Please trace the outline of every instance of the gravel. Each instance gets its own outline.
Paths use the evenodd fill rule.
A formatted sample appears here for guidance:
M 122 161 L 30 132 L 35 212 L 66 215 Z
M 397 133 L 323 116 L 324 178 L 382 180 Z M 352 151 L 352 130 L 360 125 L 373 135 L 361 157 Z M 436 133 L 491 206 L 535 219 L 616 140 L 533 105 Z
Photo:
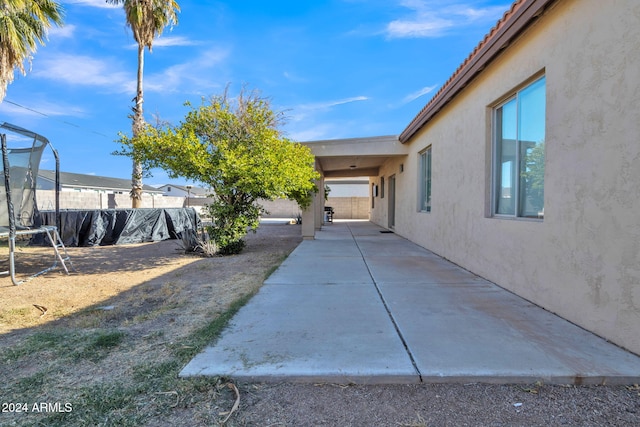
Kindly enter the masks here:
M 627 426 L 640 425 L 640 387 L 635 386 L 554 386 L 537 384 L 529 386 L 513 385 L 465 384 L 383 385 L 288 384 L 241 384 L 241 404 L 239 410 L 227 425 L 276 426 L 536 426 Z

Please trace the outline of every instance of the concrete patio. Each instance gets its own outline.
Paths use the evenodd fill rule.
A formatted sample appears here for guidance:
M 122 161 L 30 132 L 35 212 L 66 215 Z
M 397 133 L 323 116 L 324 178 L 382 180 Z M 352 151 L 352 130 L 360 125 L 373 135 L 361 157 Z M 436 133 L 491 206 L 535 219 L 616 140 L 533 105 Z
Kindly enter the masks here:
M 219 339 L 190 362 L 181 373 L 182 377 L 204 375 L 229 377 L 242 381 L 277 381 L 355 383 L 483 382 L 490 383 L 531 383 L 537 381 L 558 384 L 630 384 L 640 382 L 640 358 L 465 270 L 414 244 L 367 221 L 338 221 L 322 227 L 314 240 L 304 240 L 269 278 L 256 296 L 237 313 Z

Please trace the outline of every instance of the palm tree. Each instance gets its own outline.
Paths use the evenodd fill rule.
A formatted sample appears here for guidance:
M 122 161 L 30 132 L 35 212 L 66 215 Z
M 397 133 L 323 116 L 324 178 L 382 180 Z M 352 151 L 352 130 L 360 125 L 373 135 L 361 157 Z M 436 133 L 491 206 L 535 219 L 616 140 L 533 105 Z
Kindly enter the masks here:
M 134 138 L 144 130 L 145 122 L 143 114 L 143 85 L 144 51 L 145 46 L 151 52 L 154 39 L 161 34 L 165 27 L 177 24 L 177 14 L 180 10 L 178 3 L 174 0 L 105 0 L 111 4 L 122 4 L 125 12 L 127 26 L 131 28 L 134 38 L 138 45 L 137 93 L 136 93 L 132 129 L 132 133 Z M 133 208 L 140 208 L 142 195 L 142 164 L 134 158 L 133 163 L 131 199 Z
M 47 33 L 52 24 L 62 25 L 63 10 L 59 3 L 49 0 L 5 0 L 0 3 L 0 103 L 5 98 L 7 87 L 14 79 L 14 71 L 16 67 L 22 74 L 26 74 L 25 61 L 30 61 L 38 43 L 43 45 L 47 37 Z

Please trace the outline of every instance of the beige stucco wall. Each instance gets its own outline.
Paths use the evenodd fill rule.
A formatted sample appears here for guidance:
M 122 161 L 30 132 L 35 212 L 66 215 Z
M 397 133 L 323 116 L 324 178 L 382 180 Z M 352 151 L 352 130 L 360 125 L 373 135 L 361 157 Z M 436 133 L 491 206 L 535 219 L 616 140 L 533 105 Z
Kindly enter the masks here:
M 60 209 L 104 209 L 131 208 L 131 200 L 129 194 L 111 194 L 88 191 L 64 191 L 59 193 Z M 212 202 L 210 198 L 193 198 L 180 197 L 143 194 L 142 208 L 170 208 L 193 207 L 200 215 L 207 215 L 204 206 Z M 270 212 L 263 216 L 269 218 L 295 218 L 301 212 L 297 202 L 291 200 L 280 199 L 273 201 L 264 200 L 259 203 Z M 363 214 L 361 209 L 357 210 L 362 204 L 353 201 L 349 198 L 344 198 L 349 200 L 338 200 L 343 198 L 336 198 L 335 204 L 341 206 L 341 215 L 348 217 L 357 213 L 367 218 L 368 211 Z M 38 210 L 51 210 L 55 208 L 55 192 L 51 190 L 37 190 Z M 353 203 L 357 207 L 352 207 Z
M 640 0 L 563 0 L 551 9 L 476 80 L 470 85 L 410 142 L 411 153 L 403 162 L 404 172 L 400 173 L 400 161 L 389 161 L 380 171 L 386 182 L 395 173 L 397 181 L 395 232 L 623 347 L 640 355 L 640 184 Z M 544 221 L 490 218 L 488 193 L 491 185 L 491 106 L 541 72 L 546 75 L 547 105 Z M 418 213 L 418 152 L 432 145 L 432 213 Z M 387 227 L 387 203 L 377 203 L 371 214 L 372 221 Z
M 301 210 L 296 201 L 283 199 L 279 199 L 274 201 L 264 200 L 260 201 L 260 205 L 264 207 L 268 213 L 267 213 L 262 216 L 269 218 L 295 218 L 301 214 Z
M 100 209 L 131 208 L 131 197 L 127 194 L 112 194 L 84 191 L 86 192 L 74 191 L 63 191 L 59 193 L 59 201 L 61 209 Z M 143 194 L 142 204 L 141 208 L 162 208 L 185 207 L 185 197 L 171 197 L 160 195 L 155 195 Z M 52 190 L 37 190 L 37 198 L 38 210 L 51 210 L 55 208 L 55 192 Z
M 334 219 L 369 219 L 369 197 L 329 197 L 325 204 L 327 206 L 334 208 Z

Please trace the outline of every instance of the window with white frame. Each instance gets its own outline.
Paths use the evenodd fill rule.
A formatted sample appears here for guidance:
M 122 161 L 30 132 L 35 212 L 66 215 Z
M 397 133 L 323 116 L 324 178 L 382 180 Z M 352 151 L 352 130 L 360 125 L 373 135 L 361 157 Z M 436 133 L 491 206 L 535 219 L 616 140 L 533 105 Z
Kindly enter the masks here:
M 431 181 L 432 159 L 432 148 L 428 146 L 424 151 L 420 152 L 420 156 L 419 181 L 420 185 L 419 204 L 419 210 L 423 212 L 431 212 Z
M 544 218 L 545 128 L 546 102 L 546 79 L 542 77 L 519 91 L 494 110 L 494 127 L 493 206 L 492 211 L 494 215 L 533 218 Z

